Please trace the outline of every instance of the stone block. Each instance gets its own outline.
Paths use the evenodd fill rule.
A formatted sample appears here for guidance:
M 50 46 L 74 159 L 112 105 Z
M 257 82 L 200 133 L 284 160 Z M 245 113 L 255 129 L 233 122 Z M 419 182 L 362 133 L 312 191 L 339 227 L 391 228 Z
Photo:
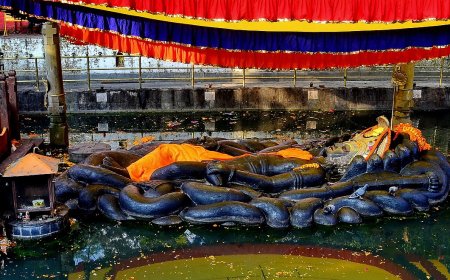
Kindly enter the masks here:
M 69 148 L 69 160 L 75 163 L 77 163 L 81 162 L 91 154 L 96 152 L 100 152 L 107 151 L 111 150 L 111 146 L 107 144 L 103 143 L 99 143 L 92 142 L 88 143 L 81 143 Z

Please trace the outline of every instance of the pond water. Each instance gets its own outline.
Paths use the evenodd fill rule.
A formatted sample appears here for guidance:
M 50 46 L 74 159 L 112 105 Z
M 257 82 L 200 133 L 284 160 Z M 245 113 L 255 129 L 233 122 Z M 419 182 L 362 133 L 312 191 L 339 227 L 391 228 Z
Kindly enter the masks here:
M 449 279 L 450 261 L 450 203 L 446 202 L 427 213 L 417 213 L 407 218 L 386 218 L 367 220 L 361 225 L 341 225 L 329 228 L 317 226 L 303 230 L 273 230 L 266 227 L 251 227 L 197 226 L 183 225 L 171 228 L 160 228 L 145 222 L 121 223 L 109 222 L 98 216 L 87 219 L 80 218 L 70 231 L 52 239 L 35 242 L 19 242 L 9 253 L 0 272 L 0 279 L 330 279 Z M 94 116 L 72 116 L 68 119 L 73 133 L 89 132 L 96 133 L 97 123 L 106 120 L 111 124 L 108 134 L 119 131 L 146 132 L 184 132 L 188 130 L 203 132 L 209 131 L 204 124 L 206 120 L 214 120 L 215 132 L 226 131 L 267 131 L 276 135 L 300 130 L 307 137 L 318 137 L 354 131 L 373 125 L 375 118 L 381 112 L 349 113 L 284 113 L 280 112 L 252 113 L 228 113 L 209 115 L 151 115 L 145 114 Z M 423 132 L 429 142 L 448 154 L 450 135 L 450 113 L 446 112 L 414 114 L 412 120 Z M 25 116 L 22 125 L 27 133 L 44 133 L 47 122 L 45 117 Z M 307 121 L 318 121 L 315 127 Z
M 225 112 L 170 113 L 134 113 L 112 114 L 68 114 L 68 121 L 71 143 L 90 141 L 116 142 L 126 140 L 132 143 L 134 139 L 149 135 L 154 136 L 156 140 L 172 140 L 190 138 L 205 135 L 228 138 L 249 138 L 253 137 L 274 138 L 294 138 L 298 140 L 324 138 L 355 132 L 376 124 L 375 118 L 380 115 L 390 116 L 390 112 L 374 111 L 346 112 L 312 112 L 258 111 L 236 112 Z M 419 112 L 414 114 L 411 118 L 415 126 L 421 129 L 428 142 L 445 153 L 449 153 L 450 133 L 450 111 Z M 24 135 L 35 135 L 46 138 L 50 121 L 46 115 L 22 115 L 21 120 L 21 130 Z
M 450 245 L 448 240 L 450 217 L 450 208 L 448 204 L 437 208 L 427 214 L 417 214 L 409 218 L 387 218 L 369 221 L 357 226 L 315 227 L 304 230 L 272 230 L 268 228 L 228 228 L 220 226 L 198 227 L 184 225 L 179 227 L 163 229 L 143 223 L 111 223 L 101 219 L 81 222 L 68 233 L 49 241 L 29 242 L 21 242 L 13 249 L 1 275 L 2 279 L 142 279 L 205 279 L 279 279 L 296 279 L 300 278 L 317 279 L 358 279 L 357 274 L 361 277 L 369 278 L 374 269 L 373 265 L 378 261 L 381 268 L 395 275 L 403 272 L 404 279 L 416 278 L 421 279 L 448 279 L 450 264 Z M 304 258 L 293 265 L 283 266 L 278 263 L 278 258 L 286 258 L 288 254 L 302 249 Z M 330 264 L 337 259 L 348 260 L 345 264 L 337 265 L 331 274 L 319 276 L 318 272 L 328 269 Z M 235 251 L 236 258 L 219 259 L 234 244 L 240 244 Z M 320 262 L 309 264 L 307 256 L 316 257 L 321 250 L 327 252 L 319 256 Z M 160 264 L 167 260 L 189 260 L 183 264 L 170 263 Z M 365 265 L 358 267 L 357 257 L 367 259 Z M 218 266 L 225 266 L 225 271 L 214 271 Z M 195 272 L 200 270 L 207 272 L 200 277 Z M 354 268 L 353 274 L 348 274 L 350 268 Z M 200 265 L 195 258 L 204 261 Z M 250 255 L 240 259 L 239 255 Z M 197 253 L 204 250 L 204 255 Z M 151 266 L 158 263 L 159 267 Z

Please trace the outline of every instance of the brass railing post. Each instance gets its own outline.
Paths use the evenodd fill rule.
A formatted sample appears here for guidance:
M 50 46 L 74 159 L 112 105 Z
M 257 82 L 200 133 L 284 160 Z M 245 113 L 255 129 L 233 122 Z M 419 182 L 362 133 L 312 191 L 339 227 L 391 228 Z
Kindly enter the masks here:
M 3 35 L 4 37 L 8 36 L 7 23 L 6 19 L 4 19 L 4 28 Z
M 444 62 L 444 58 L 441 58 L 440 67 L 440 74 L 439 87 L 442 87 L 443 79 L 443 74 Z
M 243 68 L 243 72 L 242 87 L 244 87 L 245 89 L 246 85 L 246 70 L 247 69 Z
M 35 70 L 35 74 L 36 84 L 36 88 L 38 92 L 40 91 L 39 78 L 38 60 L 38 58 L 36 57 L 34 58 Z
M 91 91 L 91 83 L 90 62 L 89 51 L 88 46 L 86 50 L 87 72 L 87 80 L 88 90 Z

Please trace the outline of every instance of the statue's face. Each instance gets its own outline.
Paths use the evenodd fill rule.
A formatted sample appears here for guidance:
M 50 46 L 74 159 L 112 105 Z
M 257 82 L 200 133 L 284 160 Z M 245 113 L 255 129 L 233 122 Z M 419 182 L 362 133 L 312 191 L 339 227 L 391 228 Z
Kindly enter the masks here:
M 382 155 L 387 150 L 389 143 L 389 121 L 384 117 L 382 116 L 377 118 L 378 124 L 362 132 L 357 134 L 347 141 L 342 143 L 337 143 L 334 145 L 325 149 L 327 161 L 333 163 L 341 165 L 349 164 L 352 159 L 357 155 L 360 155 L 366 158 L 373 152 Z
M 326 161 L 333 164 L 340 165 L 347 165 L 353 158 L 353 157 L 357 155 L 358 151 L 355 146 L 355 143 L 352 142 L 352 140 L 351 140 L 341 143 L 336 143 L 335 145 L 328 147 L 325 149 L 326 153 Z
M 335 157 L 344 156 L 351 152 L 352 152 L 352 145 L 346 142 L 342 143 L 337 143 L 332 146 L 326 148 L 326 151 L 327 157 Z
M 386 145 L 389 143 L 387 137 L 381 141 L 377 138 L 381 135 L 377 133 L 369 136 L 363 134 L 359 134 L 347 141 L 342 143 L 337 143 L 334 145 L 325 149 L 326 153 L 326 157 L 328 162 L 340 165 L 344 165 L 349 164 L 352 159 L 357 155 L 360 155 L 367 159 L 371 152 L 379 154 L 380 156 L 384 153 Z
M 342 143 L 337 143 L 330 147 L 326 148 L 327 157 L 339 157 L 358 154 L 365 157 L 369 154 L 375 143 L 375 140 L 369 139 L 363 141 L 356 139 L 352 139 Z

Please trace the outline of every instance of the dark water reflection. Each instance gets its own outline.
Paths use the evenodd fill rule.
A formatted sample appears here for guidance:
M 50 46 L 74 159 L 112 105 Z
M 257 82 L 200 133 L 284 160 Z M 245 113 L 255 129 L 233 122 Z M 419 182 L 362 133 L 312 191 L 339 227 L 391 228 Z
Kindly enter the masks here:
M 306 230 L 272 230 L 268 228 L 227 228 L 220 226 L 201 227 L 184 225 L 168 229 L 159 228 L 144 222 L 119 224 L 106 221 L 99 217 L 94 220 L 79 222 L 77 227 L 60 237 L 44 241 L 19 243 L 10 253 L 4 269 L 0 271 L 0 279 L 113 279 L 114 274 L 119 279 L 148 279 L 297 279 L 302 278 L 319 279 L 308 273 L 315 269 L 325 271 L 332 263 L 333 256 L 327 256 L 331 259 L 321 265 L 300 267 L 306 260 L 299 261 L 295 271 L 286 264 L 285 270 L 278 265 L 273 254 L 266 260 L 254 258 L 259 274 L 240 264 L 237 256 L 234 263 L 228 263 L 212 252 L 210 256 L 199 256 L 203 260 L 209 261 L 208 266 L 216 268 L 217 275 L 212 272 L 199 278 L 191 273 L 188 266 L 195 263 L 171 263 L 158 267 L 158 278 L 149 270 L 143 274 L 120 274 L 121 270 L 140 266 L 144 259 L 146 264 L 154 262 L 156 258 L 170 258 L 185 254 L 199 257 L 196 253 L 182 250 L 201 248 L 208 252 L 209 246 L 224 246 L 223 249 L 215 247 L 217 252 L 225 251 L 234 244 L 254 244 L 250 247 L 240 246 L 240 250 L 259 248 L 262 256 L 268 245 L 290 245 L 289 250 L 281 250 L 281 254 L 291 253 L 301 246 L 353 251 L 350 256 L 379 258 L 382 265 L 394 263 L 401 269 L 405 269 L 416 279 L 448 279 L 450 267 L 450 204 L 446 203 L 426 214 L 417 214 L 407 218 L 385 218 L 367 221 L 363 224 L 355 226 L 341 225 L 329 228 L 316 226 Z M 370 112 L 354 114 L 344 113 L 269 113 L 225 113 L 214 115 L 201 114 L 172 116 L 140 114 L 124 116 L 111 115 L 105 116 L 71 116 L 69 120 L 72 131 L 96 131 L 98 122 L 108 120 L 111 131 L 127 130 L 132 131 L 185 131 L 191 129 L 195 131 L 205 131 L 204 120 L 214 119 L 216 130 L 231 131 L 235 129 L 244 130 L 285 131 L 301 129 L 306 130 L 306 121 L 317 120 L 317 128 L 308 131 L 324 135 L 355 131 L 372 125 L 379 112 Z M 431 143 L 448 154 L 450 135 L 450 112 L 414 114 L 413 120 Z M 47 125 L 46 118 L 32 117 L 23 118 L 23 125 L 28 133 L 42 133 Z M 370 279 L 370 270 L 365 274 L 350 275 L 342 274 L 343 266 L 336 265 L 334 277 L 324 277 L 320 279 Z M 230 267 L 225 277 L 219 274 L 221 261 Z M 184 275 L 175 274 L 180 271 L 178 265 L 187 265 Z M 166 124 L 177 121 L 181 124 L 170 127 Z M 297 273 L 302 268 L 307 274 Z M 234 271 L 231 266 L 243 268 Z M 250 263 L 250 257 L 243 262 Z
M 3 279 L 31 279 L 52 277 L 58 279 L 105 279 L 94 277 L 100 275 L 103 270 L 120 267 L 125 268 L 121 263 L 126 262 L 129 266 L 156 253 L 171 254 L 185 248 L 195 248 L 209 246 L 223 246 L 231 244 L 255 244 L 263 250 L 267 244 L 289 244 L 294 248 L 298 246 L 344 249 L 354 251 L 352 255 L 378 256 L 388 262 L 393 262 L 413 274 L 415 278 L 427 279 L 427 275 L 437 279 L 446 279 L 449 275 L 447 271 L 450 267 L 450 243 L 448 242 L 450 217 L 450 208 L 448 204 L 427 214 L 417 214 L 409 218 L 387 218 L 369 221 L 362 225 L 354 226 L 319 227 L 303 230 L 292 230 L 278 231 L 267 228 L 251 228 L 195 227 L 186 225 L 169 229 L 163 229 L 149 225 L 143 222 L 139 224 L 133 223 L 119 225 L 102 220 L 80 223 L 78 228 L 65 235 L 50 241 L 41 241 L 36 244 L 28 243 L 21 243 L 13 249 L 10 260 L 2 272 Z M 231 276 L 238 274 L 243 279 L 247 275 L 229 271 Z M 169 275 L 158 279 L 180 279 Z M 211 275 L 201 279 L 223 279 Z M 182 279 L 195 279 L 186 274 Z M 83 274 L 86 278 L 72 278 Z M 428 269 L 421 270 L 419 263 Z M 426 266 L 432 264 L 439 266 L 439 270 L 434 266 Z M 270 266 L 262 268 L 270 271 Z M 211 255 L 205 258 L 215 258 Z M 338 267 L 335 280 L 338 275 Z
M 359 129 L 368 123 L 372 124 L 375 120 L 374 118 L 380 114 L 386 114 L 390 112 L 359 112 L 355 113 L 345 112 L 296 112 L 274 111 L 263 112 L 259 111 L 251 111 L 247 112 L 209 112 L 187 113 L 145 113 L 85 114 L 68 114 L 68 123 L 72 133 L 87 132 L 97 132 L 98 123 L 109 123 L 109 132 L 151 132 L 174 131 L 182 132 L 187 131 L 288 131 L 306 130 L 305 126 L 308 121 L 317 121 L 317 126 L 314 130 L 325 130 L 347 129 L 352 130 Z M 23 133 L 41 133 L 47 130 L 50 120 L 44 115 L 25 115 L 21 118 Z M 214 122 L 214 127 L 208 126 Z
M 380 115 L 390 116 L 390 112 L 373 111 L 355 112 L 290 112 L 278 111 L 270 112 L 209 112 L 187 113 L 151 113 L 95 114 L 72 114 L 67 116 L 71 134 L 88 133 L 98 133 L 99 124 L 108 124 L 108 131 L 104 134 L 125 133 L 187 132 L 198 132 L 202 133 L 242 131 L 268 132 L 274 135 L 280 135 L 294 133 L 301 138 L 320 138 L 351 133 L 366 128 L 375 124 L 375 118 Z M 413 124 L 421 129 L 424 135 L 431 144 L 445 153 L 449 153 L 450 141 L 450 111 L 434 111 L 432 112 L 417 112 L 412 115 Z M 21 120 L 21 129 L 24 134 L 37 134 L 45 137 L 48 130 L 49 121 L 46 115 L 22 115 Z

